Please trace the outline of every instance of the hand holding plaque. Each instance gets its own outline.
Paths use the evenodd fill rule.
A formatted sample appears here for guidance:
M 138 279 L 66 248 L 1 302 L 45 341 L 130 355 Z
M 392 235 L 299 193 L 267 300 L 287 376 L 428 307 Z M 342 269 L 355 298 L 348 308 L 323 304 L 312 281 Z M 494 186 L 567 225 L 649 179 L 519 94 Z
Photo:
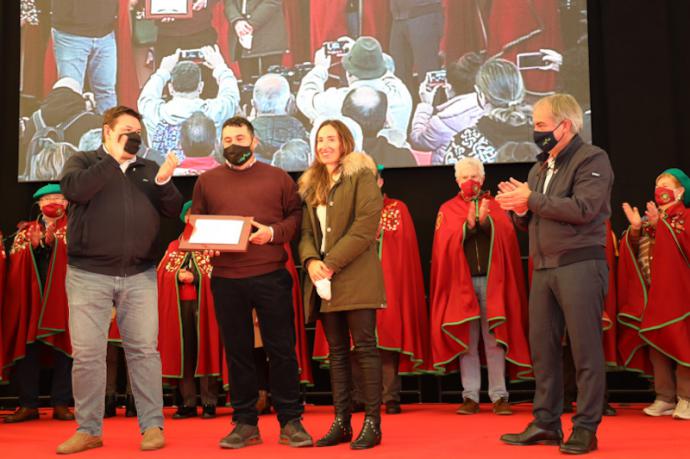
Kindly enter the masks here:
M 253 218 L 249 217 L 214 215 L 189 215 L 189 221 L 182 235 L 179 248 L 184 251 L 240 252 L 247 252 Z

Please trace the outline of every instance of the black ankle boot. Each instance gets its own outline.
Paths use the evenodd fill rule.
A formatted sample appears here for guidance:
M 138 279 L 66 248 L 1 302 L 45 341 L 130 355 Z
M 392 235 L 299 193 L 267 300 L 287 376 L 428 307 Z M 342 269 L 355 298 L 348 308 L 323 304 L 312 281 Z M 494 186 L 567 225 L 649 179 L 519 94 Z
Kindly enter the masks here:
M 125 416 L 128 417 L 135 417 L 137 416 L 137 412 L 135 402 L 133 395 L 127 395 L 126 398 L 126 409 Z
M 381 443 L 382 435 L 380 425 L 380 420 L 370 416 L 365 416 L 364 424 L 360 433 L 356 440 L 350 443 L 351 449 L 356 450 L 372 448 Z
M 104 418 L 108 418 L 116 416 L 117 399 L 117 395 L 106 395 L 105 399 L 105 403 Z
M 327 434 L 316 442 L 316 447 L 334 446 L 338 444 L 351 441 L 352 437 L 351 419 L 350 415 L 336 415 L 336 416 Z

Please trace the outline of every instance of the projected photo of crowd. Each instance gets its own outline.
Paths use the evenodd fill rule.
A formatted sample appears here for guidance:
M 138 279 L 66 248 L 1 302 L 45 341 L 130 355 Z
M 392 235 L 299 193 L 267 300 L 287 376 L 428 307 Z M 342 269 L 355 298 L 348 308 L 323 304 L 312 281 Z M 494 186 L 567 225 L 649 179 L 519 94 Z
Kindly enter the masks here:
M 96 150 L 102 144 L 102 112 L 118 104 L 136 108 L 144 117 L 140 155 L 161 163 L 170 151 L 181 160 L 175 175 L 197 175 L 222 163 L 221 127 L 225 120 L 235 115 L 247 116 L 254 125 L 258 144 L 255 153 L 258 160 L 291 171 L 305 170 L 314 158 L 315 129 L 323 119 L 343 119 L 354 135 L 357 150 L 364 151 L 386 168 L 450 165 L 465 157 L 476 157 L 485 163 L 532 162 L 538 152 L 532 140 L 532 104 L 542 96 L 559 91 L 574 94 L 585 111 L 584 138 L 591 140 L 586 0 L 44 0 L 21 0 L 20 138 L 18 176 L 19 181 L 57 180 L 65 160 L 76 151 Z

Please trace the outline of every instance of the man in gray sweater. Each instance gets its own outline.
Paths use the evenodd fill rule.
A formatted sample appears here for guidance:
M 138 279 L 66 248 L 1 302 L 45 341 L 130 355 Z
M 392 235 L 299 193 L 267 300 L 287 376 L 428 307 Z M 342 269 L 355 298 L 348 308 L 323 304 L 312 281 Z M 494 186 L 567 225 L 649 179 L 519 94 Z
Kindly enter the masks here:
M 605 222 L 611 214 L 610 197 L 613 180 L 613 172 L 606 152 L 595 146 L 585 143 L 578 134 L 582 126 L 582 110 L 573 97 L 564 93 L 541 98 L 534 106 L 534 140 L 542 151 L 525 184 L 514 179 L 500 184 L 497 199 L 505 210 L 510 210 L 516 226 L 529 231 L 530 254 L 534 267 L 529 303 L 530 345 L 536 383 L 533 411 L 534 420 L 522 433 L 502 435 L 501 440 L 509 444 L 525 445 L 538 444 L 560 444 L 561 452 L 573 454 L 587 453 L 597 448 L 596 430 L 601 420 L 605 386 L 605 366 L 602 342 L 601 316 L 608 283 L 608 270 L 605 253 L 606 235 Z M 561 415 L 563 407 L 562 337 L 566 327 L 569 334 L 577 375 L 578 397 L 573 432 L 567 442 L 562 443 Z

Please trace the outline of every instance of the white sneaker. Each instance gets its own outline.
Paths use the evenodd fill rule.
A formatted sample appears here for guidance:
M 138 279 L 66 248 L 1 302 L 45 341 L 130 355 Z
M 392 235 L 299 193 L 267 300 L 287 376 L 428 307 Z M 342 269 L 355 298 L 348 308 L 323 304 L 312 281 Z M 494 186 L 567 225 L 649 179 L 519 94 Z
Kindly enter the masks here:
M 330 279 L 322 279 L 315 282 L 314 283 L 317 293 L 323 300 L 330 301 L 332 296 L 331 289 L 331 283 Z
M 657 399 L 652 404 L 642 410 L 644 413 L 650 416 L 658 417 L 659 416 L 669 416 L 673 414 L 676 406 L 674 403 L 667 402 Z
M 679 398 L 678 402 L 672 415 L 674 419 L 690 420 L 690 401 L 685 399 Z

